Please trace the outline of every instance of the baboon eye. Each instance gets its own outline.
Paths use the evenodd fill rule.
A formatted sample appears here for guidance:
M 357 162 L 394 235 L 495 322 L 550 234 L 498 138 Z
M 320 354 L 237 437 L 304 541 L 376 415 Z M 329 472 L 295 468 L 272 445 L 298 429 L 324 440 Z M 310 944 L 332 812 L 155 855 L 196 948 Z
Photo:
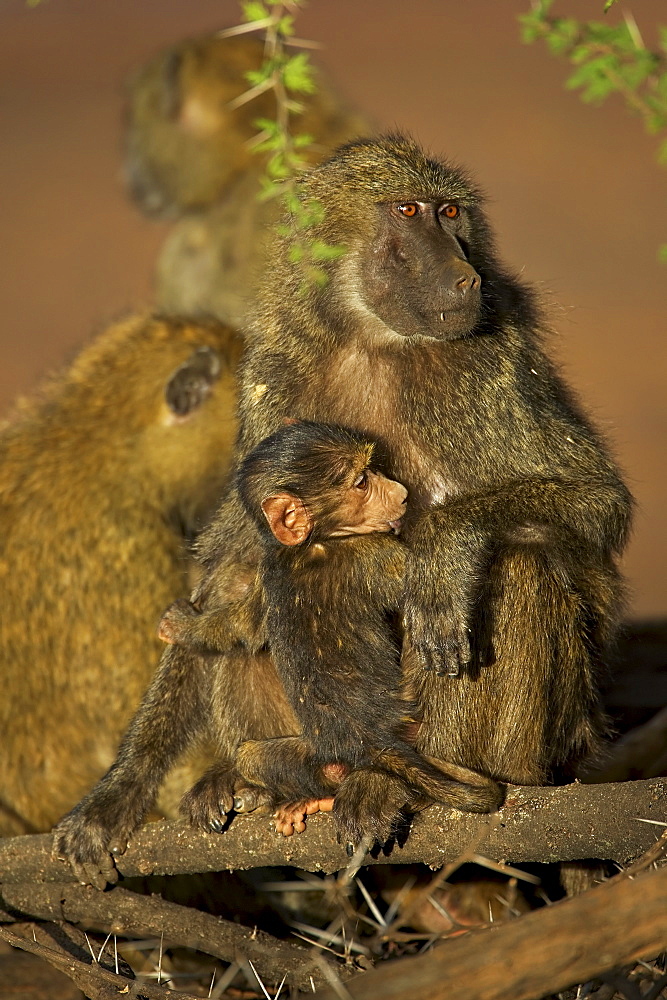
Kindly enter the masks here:
M 367 472 L 363 471 L 356 479 L 353 484 L 355 488 L 365 491 L 368 487 L 368 483 Z
M 416 203 L 402 203 L 397 206 L 399 212 L 406 217 L 411 218 L 415 216 L 418 212 L 418 207 Z
M 449 203 L 442 207 L 441 212 L 449 219 L 456 219 L 460 214 L 460 209 L 458 205 Z

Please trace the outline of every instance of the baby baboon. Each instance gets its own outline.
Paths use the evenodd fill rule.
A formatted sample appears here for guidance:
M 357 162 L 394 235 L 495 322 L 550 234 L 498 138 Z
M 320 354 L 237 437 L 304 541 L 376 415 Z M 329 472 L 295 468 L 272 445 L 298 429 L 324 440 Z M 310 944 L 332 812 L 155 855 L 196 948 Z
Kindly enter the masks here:
M 40 392 L 18 404 L 15 414 L 0 429 L 0 658 L 3 681 L 0 716 L 0 833 L 8 834 L 47 830 L 88 789 L 115 757 L 118 741 L 152 676 L 162 648 L 153 631 L 165 604 L 192 587 L 186 543 L 211 511 L 228 476 L 235 429 L 235 375 L 241 343 L 233 330 L 213 322 L 206 324 L 142 315 L 114 324 L 85 347 L 68 370 L 45 384 Z
M 276 219 L 279 207 L 276 201 L 258 201 L 259 179 L 265 169 L 266 157 L 253 152 L 247 142 L 256 134 L 255 119 L 275 117 L 275 97 L 267 93 L 235 109 L 229 104 L 250 88 L 245 73 L 258 69 L 264 58 L 263 42 L 247 36 L 221 38 L 214 35 L 182 42 L 160 53 L 137 73 L 130 87 L 127 111 L 125 173 L 130 191 L 141 208 L 149 214 L 179 219 L 164 245 L 157 268 L 158 301 L 165 310 L 189 314 L 204 311 L 237 325 L 251 297 L 255 269 L 264 249 L 267 226 Z M 317 92 L 304 98 L 305 112 L 291 120 L 295 135 L 311 135 L 313 142 L 302 154 L 309 162 L 317 163 L 341 143 L 367 131 L 367 122 L 347 108 L 322 77 L 317 74 Z
M 256 651 L 269 636 L 278 674 L 298 720 L 301 735 L 242 743 L 235 764 L 242 779 L 268 792 L 272 806 L 279 807 L 279 828 L 292 825 L 289 817 L 309 799 L 317 801 L 332 793 L 351 770 L 335 798 L 334 816 L 350 840 L 376 831 L 359 827 L 358 813 L 383 816 L 382 831 L 402 807 L 415 805 L 415 789 L 423 799 L 470 805 L 476 794 L 479 812 L 497 807 L 501 798 L 496 784 L 462 768 L 428 763 L 406 740 L 411 707 L 400 695 L 399 641 L 387 617 L 400 606 L 406 549 L 390 532 L 398 532 L 408 491 L 373 468 L 373 442 L 343 428 L 301 421 L 281 429 L 260 443 L 243 462 L 236 476 L 240 498 L 262 535 L 263 553 L 256 584 L 245 598 L 245 608 L 210 610 L 200 615 L 185 601 L 169 608 L 160 625 L 161 637 L 204 652 L 226 653 L 239 640 Z M 209 771 L 186 797 L 184 805 L 194 823 L 218 830 L 231 803 L 226 798 L 229 765 L 225 761 Z M 374 793 L 368 775 L 392 775 L 395 781 L 382 783 L 382 801 L 359 802 L 359 796 Z M 250 788 L 235 797 L 235 806 L 256 804 Z M 242 621 L 243 634 L 233 630 Z

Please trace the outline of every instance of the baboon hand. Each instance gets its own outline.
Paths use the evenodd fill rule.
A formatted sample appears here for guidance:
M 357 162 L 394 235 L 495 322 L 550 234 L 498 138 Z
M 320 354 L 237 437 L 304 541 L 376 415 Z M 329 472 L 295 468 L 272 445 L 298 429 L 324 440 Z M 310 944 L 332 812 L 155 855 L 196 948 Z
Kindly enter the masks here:
M 334 804 L 334 797 L 326 797 L 320 799 L 306 800 L 296 803 L 289 803 L 279 806 L 273 814 L 276 831 L 286 837 L 291 836 L 295 833 L 303 833 L 306 828 L 307 817 L 318 812 L 331 812 Z
M 162 617 L 158 627 L 158 637 L 163 641 L 169 644 L 178 644 L 182 639 L 184 629 L 198 616 L 198 612 L 187 599 L 178 599 L 167 608 Z
M 413 798 L 412 792 L 404 781 L 397 777 L 371 767 L 363 767 L 355 770 L 343 781 L 334 798 L 333 815 L 338 831 L 339 840 L 355 847 L 366 841 L 370 846 L 374 843 L 385 844 L 392 839 L 406 822 L 406 814 L 402 810 Z
M 91 885 L 101 890 L 108 884 L 115 884 L 118 879 L 118 872 L 113 859 L 125 852 L 130 832 L 125 836 L 119 831 L 112 831 L 104 822 L 91 803 L 84 800 L 62 819 L 54 830 L 54 856 L 64 861 L 68 861 L 80 882 Z
M 457 613 L 453 605 L 443 607 L 442 603 L 421 605 L 409 601 L 406 605 L 404 616 L 404 622 L 407 638 L 419 657 L 425 670 L 432 671 L 441 676 L 456 677 L 471 660 L 470 630 L 466 622 L 467 617 L 461 611 Z

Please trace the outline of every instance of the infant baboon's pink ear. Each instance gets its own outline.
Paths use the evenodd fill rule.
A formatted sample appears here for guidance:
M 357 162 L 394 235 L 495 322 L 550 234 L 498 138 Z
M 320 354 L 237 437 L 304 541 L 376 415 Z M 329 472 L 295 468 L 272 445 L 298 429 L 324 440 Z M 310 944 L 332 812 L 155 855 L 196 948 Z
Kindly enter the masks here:
M 275 538 L 282 544 L 288 546 L 293 546 L 303 543 L 309 536 L 313 527 L 312 518 L 303 503 L 299 498 L 287 493 L 283 493 L 266 497 L 260 505 Z

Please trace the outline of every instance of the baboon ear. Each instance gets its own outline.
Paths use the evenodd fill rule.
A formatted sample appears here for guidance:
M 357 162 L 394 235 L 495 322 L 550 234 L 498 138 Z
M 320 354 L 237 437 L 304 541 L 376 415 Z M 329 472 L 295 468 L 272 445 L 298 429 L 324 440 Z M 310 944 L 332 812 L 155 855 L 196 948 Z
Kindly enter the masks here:
M 287 493 L 282 493 L 267 497 L 262 502 L 261 506 L 270 528 L 275 538 L 282 544 L 288 546 L 293 546 L 303 543 L 309 536 L 313 527 L 312 518 L 303 503 L 299 498 Z
M 174 371 L 165 388 L 165 399 L 170 409 L 176 416 L 185 417 L 200 406 L 208 396 L 220 373 L 221 366 L 219 357 L 212 348 L 205 346 L 199 348 L 178 368 Z
M 298 418 L 290 417 L 284 417 L 282 421 L 283 425 L 287 426 L 291 426 L 296 425 L 302 423 Z

